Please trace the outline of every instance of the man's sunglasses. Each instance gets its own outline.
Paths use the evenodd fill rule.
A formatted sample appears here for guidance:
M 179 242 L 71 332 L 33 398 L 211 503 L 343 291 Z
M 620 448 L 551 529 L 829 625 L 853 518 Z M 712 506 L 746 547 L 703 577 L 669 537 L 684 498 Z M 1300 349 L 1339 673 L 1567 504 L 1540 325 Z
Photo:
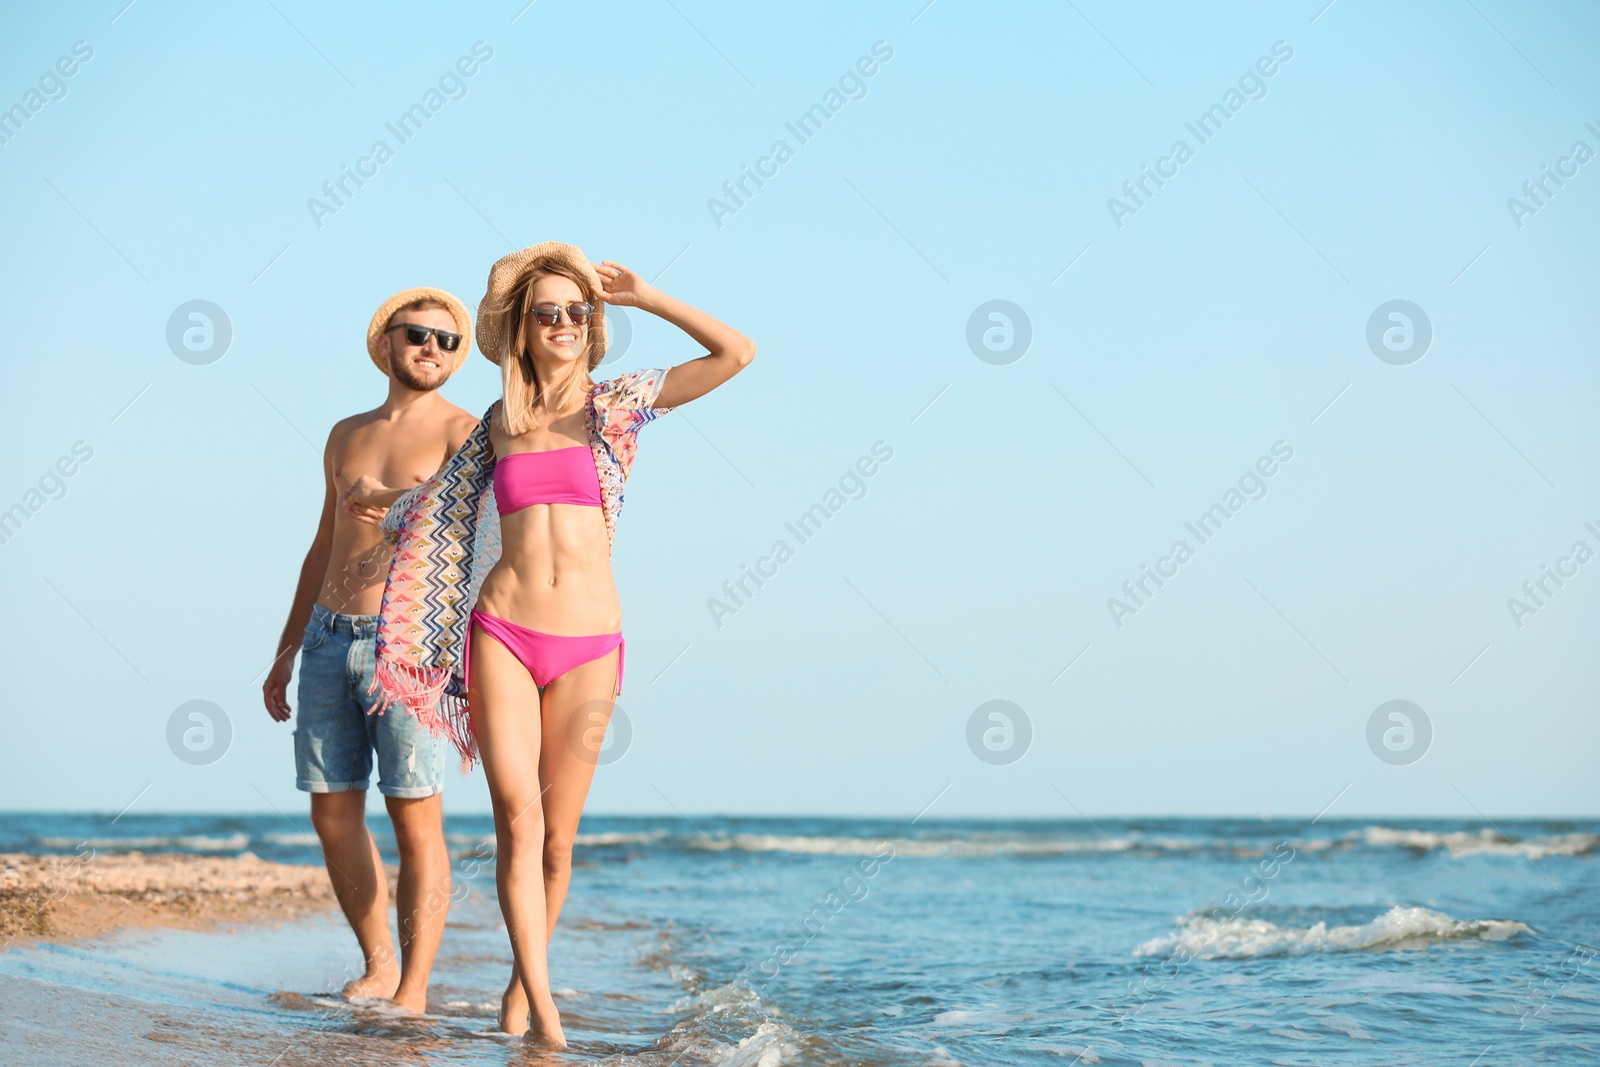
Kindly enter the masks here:
M 562 308 L 558 305 L 551 303 L 541 303 L 532 306 L 531 311 L 535 319 L 540 325 L 547 326 L 556 325 L 559 321 Z M 594 310 L 594 306 L 586 302 L 575 302 L 568 305 L 564 309 L 570 322 L 577 326 L 586 325 L 590 320 Z
M 453 352 L 457 350 L 462 339 L 460 334 L 414 324 L 397 324 L 389 329 L 406 329 L 406 343 L 419 347 L 425 346 L 430 336 L 435 337 L 439 348 L 445 352 Z

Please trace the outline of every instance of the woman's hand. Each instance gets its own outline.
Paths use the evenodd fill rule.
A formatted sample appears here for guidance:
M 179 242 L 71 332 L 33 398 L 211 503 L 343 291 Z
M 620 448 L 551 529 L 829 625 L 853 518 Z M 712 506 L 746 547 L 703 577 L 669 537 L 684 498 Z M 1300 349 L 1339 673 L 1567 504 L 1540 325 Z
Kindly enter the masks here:
M 602 287 L 598 297 L 605 302 L 621 306 L 642 306 L 658 293 L 656 289 L 632 271 L 612 261 L 604 261 L 596 267 Z

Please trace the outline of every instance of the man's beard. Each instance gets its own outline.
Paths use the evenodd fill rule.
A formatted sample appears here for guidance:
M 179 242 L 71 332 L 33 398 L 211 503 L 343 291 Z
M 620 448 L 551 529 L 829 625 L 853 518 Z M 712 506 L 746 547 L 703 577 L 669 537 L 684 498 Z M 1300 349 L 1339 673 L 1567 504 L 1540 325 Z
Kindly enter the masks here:
M 396 381 L 408 388 L 419 392 L 436 391 L 448 377 L 448 373 L 441 373 L 436 381 L 430 381 L 419 377 L 409 364 L 391 364 L 391 371 Z

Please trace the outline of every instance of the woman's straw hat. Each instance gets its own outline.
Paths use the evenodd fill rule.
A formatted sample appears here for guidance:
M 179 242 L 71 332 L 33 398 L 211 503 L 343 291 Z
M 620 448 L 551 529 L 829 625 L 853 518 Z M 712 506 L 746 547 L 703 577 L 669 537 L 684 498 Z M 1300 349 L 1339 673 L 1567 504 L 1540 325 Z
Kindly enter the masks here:
M 607 342 L 603 303 L 598 294 L 602 291 L 601 280 L 595 268 L 577 246 L 549 240 L 505 256 L 494 264 L 489 274 L 486 293 L 478 309 L 478 330 L 479 350 L 491 361 L 499 365 L 504 348 L 512 339 L 506 336 L 507 315 L 505 306 L 509 296 L 530 271 L 538 268 L 556 266 L 565 267 L 577 276 L 588 289 L 585 299 L 595 307 L 588 326 L 589 347 L 588 368 L 591 372 L 598 366 L 605 353 Z
M 367 348 L 372 361 L 387 374 L 388 369 L 379 352 L 378 341 L 392 317 L 400 308 L 420 300 L 431 299 L 446 305 L 463 340 L 454 354 L 455 362 L 451 369 L 452 375 L 463 364 L 471 347 L 472 337 L 472 323 L 465 305 L 452 294 L 436 288 L 420 287 L 407 289 L 395 294 L 380 306 L 370 322 L 367 334 Z

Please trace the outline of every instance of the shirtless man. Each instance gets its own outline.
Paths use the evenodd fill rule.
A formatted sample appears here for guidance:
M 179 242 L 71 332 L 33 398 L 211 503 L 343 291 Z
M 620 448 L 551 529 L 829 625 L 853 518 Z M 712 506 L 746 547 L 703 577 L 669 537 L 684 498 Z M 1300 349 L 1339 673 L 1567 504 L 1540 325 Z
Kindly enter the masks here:
M 292 716 L 286 695 L 297 648 L 302 658 L 294 739 L 298 789 L 311 793 L 311 816 L 338 901 L 358 940 L 365 962 L 363 976 L 344 985 L 342 995 L 390 998 L 403 1009 L 425 1011 L 428 978 L 444 928 L 450 893 L 449 859 L 443 834 L 441 797 L 447 741 L 433 735 L 403 708 L 371 715 L 376 628 L 393 548 L 381 536 L 382 511 L 349 503 L 347 490 L 356 479 L 369 474 L 394 487 L 426 481 L 464 442 L 479 420 L 441 397 L 436 391 L 465 360 L 471 341 L 471 321 L 461 301 L 437 289 L 409 289 L 381 305 L 368 330 L 368 354 L 388 378 L 388 397 L 379 408 L 338 421 L 329 435 L 324 457 L 324 499 L 317 532 L 305 559 L 273 666 L 262 689 L 271 718 L 284 723 Z M 380 793 L 384 795 L 399 854 L 397 893 L 400 965 L 396 961 L 388 919 L 388 882 L 364 814 L 375 749 Z

